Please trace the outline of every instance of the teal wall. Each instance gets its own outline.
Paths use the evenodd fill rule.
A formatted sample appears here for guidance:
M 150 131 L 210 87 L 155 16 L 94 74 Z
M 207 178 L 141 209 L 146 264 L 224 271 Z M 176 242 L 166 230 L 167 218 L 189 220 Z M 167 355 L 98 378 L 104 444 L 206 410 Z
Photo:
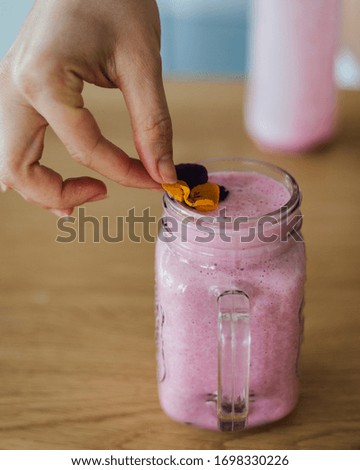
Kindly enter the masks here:
M 4 56 L 16 37 L 22 23 L 33 4 L 33 0 L 0 0 L 0 59 Z
M 158 0 L 162 23 L 162 54 L 165 75 L 178 77 L 241 76 L 246 72 L 246 61 L 248 29 L 248 0 Z M 20 27 L 32 5 L 34 0 L 0 0 L 0 59 L 4 56 L 16 37 Z
M 169 76 L 192 77 L 205 77 L 219 76 L 232 77 L 243 76 L 247 69 L 247 48 L 249 25 L 249 0 L 158 0 L 162 26 L 162 46 L 163 66 L 165 74 Z

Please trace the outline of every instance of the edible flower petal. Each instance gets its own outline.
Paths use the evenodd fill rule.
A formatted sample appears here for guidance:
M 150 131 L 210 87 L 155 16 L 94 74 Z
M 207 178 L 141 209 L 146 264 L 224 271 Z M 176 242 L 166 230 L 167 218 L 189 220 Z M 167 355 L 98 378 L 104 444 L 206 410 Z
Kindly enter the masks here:
M 165 191 L 172 197 L 178 201 L 183 202 L 189 197 L 190 193 L 190 189 L 185 181 L 179 180 L 176 183 L 172 184 L 163 184 L 162 186 Z
M 193 189 L 195 186 L 209 182 L 208 181 L 208 172 L 206 168 L 202 165 L 198 164 L 185 163 L 176 165 L 176 171 L 178 180 L 181 180 L 186 182 L 190 189 Z
M 192 189 L 188 198 L 185 198 L 185 203 L 201 212 L 206 212 L 215 210 L 218 207 L 220 195 L 220 189 L 218 184 L 212 183 L 204 183 L 206 184 L 197 185 Z
M 221 185 L 219 186 L 220 190 L 220 196 L 219 201 L 221 202 L 223 201 L 228 197 L 229 193 L 229 191 L 223 186 Z

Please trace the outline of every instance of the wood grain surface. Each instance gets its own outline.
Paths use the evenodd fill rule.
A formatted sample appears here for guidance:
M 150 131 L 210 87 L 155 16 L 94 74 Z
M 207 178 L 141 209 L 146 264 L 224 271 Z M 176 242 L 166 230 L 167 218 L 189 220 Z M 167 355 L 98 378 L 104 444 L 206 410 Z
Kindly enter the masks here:
M 59 233 L 55 216 L 25 202 L 14 192 L 5 193 L 0 200 L 0 449 L 360 449 L 360 443 L 360 307 L 360 92 L 341 92 L 339 96 L 339 122 L 337 135 L 329 146 L 307 155 L 295 156 L 267 154 L 256 148 L 246 134 L 243 124 L 243 86 L 240 82 L 218 83 L 203 82 L 167 83 L 167 92 L 174 123 L 174 143 L 176 162 L 184 162 L 209 157 L 234 155 L 258 158 L 276 163 L 291 172 L 297 179 L 303 191 L 304 233 L 307 244 L 308 268 L 305 316 L 305 341 L 303 345 L 301 367 L 301 398 L 296 411 L 280 422 L 239 434 L 224 434 L 196 429 L 172 421 L 160 410 L 156 387 L 153 306 L 153 270 L 154 242 L 92 243 L 90 227 L 86 232 L 86 243 L 63 244 L 54 241 Z M 113 90 L 100 90 L 89 86 L 85 92 L 86 104 L 95 114 L 105 135 L 134 155 L 128 116 L 120 94 Z M 109 182 L 109 199 L 86 206 L 86 214 L 100 218 L 108 215 L 113 231 L 117 215 L 123 215 L 133 206 L 138 214 L 148 206 L 155 215 L 160 216 L 160 193 L 128 189 Z M 44 161 L 67 177 L 92 173 L 73 162 L 54 135 L 48 131 Z

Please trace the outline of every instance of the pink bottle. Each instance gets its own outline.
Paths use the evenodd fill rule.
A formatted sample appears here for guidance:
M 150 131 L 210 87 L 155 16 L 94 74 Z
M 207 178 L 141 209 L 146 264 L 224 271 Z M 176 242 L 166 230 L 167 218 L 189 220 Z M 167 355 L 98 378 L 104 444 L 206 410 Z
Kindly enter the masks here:
M 341 0 L 253 0 L 253 28 L 250 52 L 250 63 L 245 120 L 248 131 L 259 146 L 269 150 L 295 152 L 306 151 L 328 141 L 334 133 L 336 102 L 336 87 L 334 79 L 334 61 L 337 49 Z

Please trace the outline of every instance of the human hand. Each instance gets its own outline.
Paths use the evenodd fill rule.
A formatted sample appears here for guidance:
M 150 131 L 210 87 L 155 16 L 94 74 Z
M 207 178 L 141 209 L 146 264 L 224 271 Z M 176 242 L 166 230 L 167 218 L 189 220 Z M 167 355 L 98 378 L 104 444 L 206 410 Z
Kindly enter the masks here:
M 75 206 L 104 198 L 107 190 L 105 184 L 97 179 L 86 177 L 63 179 L 58 173 L 40 164 L 46 127 L 50 125 L 76 161 L 123 185 L 144 188 L 157 188 L 163 182 L 173 183 L 177 180 L 172 158 L 172 127 L 162 82 L 160 51 L 160 23 L 155 0 L 61 0 L 37 0 L 13 46 L 0 64 L 0 187 L 16 189 L 25 199 L 61 215 L 69 215 Z M 135 145 L 141 160 L 133 159 L 103 136 L 91 112 L 85 108 L 82 93 L 84 81 L 106 88 L 118 88 L 122 91 L 131 119 Z

